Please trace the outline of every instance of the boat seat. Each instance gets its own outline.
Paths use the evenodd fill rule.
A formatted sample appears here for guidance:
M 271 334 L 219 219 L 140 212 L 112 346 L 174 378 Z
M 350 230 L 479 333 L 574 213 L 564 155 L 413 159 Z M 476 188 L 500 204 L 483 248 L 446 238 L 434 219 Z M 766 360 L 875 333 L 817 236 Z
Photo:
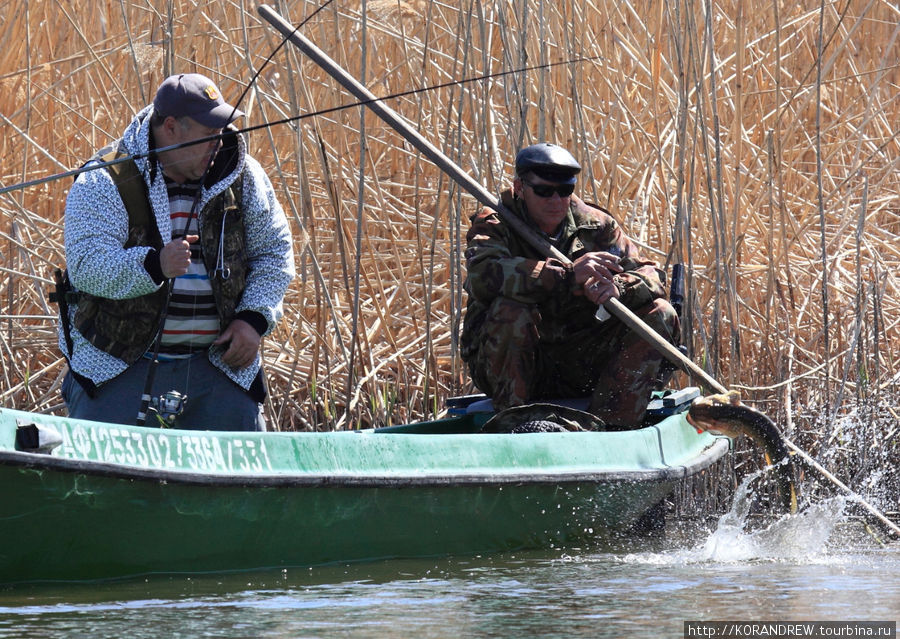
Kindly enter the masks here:
M 558 405 L 583 411 L 587 411 L 588 406 L 590 401 L 590 397 L 584 397 L 582 398 L 573 398 L 555 399 L 539 400 L 542 403 Z M 466 407 L 466 414 L 479 413 L 494 413 L 493 404 L 491 398 L 487 397 L 486 398 L 473 402 Z
M 647 411 L 647 416 L 657 420 L 673 414 L 685 411 L 692 401 L 701 395 L 700 389 L 696 387 L 686 387 L 678 390 L 656 393 L 648 404 Z M 482 394 L 455 398 L 456 403 L 452 404 L 456 414 L 494 413 L 492 399 Z M 580 398 L 572 398 L 541 400 L 541 403 L 554 404 L 587 412 L 590 400 L 590 396 Z

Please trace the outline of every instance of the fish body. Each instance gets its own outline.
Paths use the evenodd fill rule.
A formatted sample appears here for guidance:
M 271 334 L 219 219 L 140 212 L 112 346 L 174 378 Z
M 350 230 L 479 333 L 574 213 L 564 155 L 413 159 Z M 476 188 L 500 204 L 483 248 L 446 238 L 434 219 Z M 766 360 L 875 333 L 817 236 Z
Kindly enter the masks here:
M 795 485 L 793 462 L 788 448 L 780 431 L 771 419 L 763 413 L 741 403 L 739 394 L 736 390 L 722 394 L 705 396 L 694 400 L 687 413 L 687 421 L 700 432 L 706 431 L 736 439 L 743 435 L 748 437 L 762 450 L 767 464 L 775 466 L 779 488 L 785 509 L 792 513 L 797 511 L 797 493 Z

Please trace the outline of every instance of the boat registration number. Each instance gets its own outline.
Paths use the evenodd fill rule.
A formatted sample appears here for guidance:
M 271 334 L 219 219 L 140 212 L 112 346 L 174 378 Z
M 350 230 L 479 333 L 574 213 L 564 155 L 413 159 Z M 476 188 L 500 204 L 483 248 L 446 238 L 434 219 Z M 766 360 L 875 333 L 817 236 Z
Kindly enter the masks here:
M 60 453 L 63 457 L 157 469 L 193 470 L 212 473 L 257 472 L 272 471 L 272 465 L 265 442 L 261 439 L 233 437 L 222 438 L 199 434 L 195 435 L 171 434 L 161 430 L 139 432 L 125 428 L 86 428 L 78 423 L 71 425 L 63 424 L 61 430 L 63 441 Z

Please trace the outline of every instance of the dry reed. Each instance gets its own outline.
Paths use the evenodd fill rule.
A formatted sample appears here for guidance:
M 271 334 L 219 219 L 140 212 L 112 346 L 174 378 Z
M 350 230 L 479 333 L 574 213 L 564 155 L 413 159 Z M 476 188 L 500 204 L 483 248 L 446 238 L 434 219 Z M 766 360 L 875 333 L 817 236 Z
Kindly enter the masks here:
M 673 2 L 541 0 L 444 3 L 432 0 L 336 0 L 303 27 L 303 32 L 380 96 L 409 92 L 389 102 L 466 170 L 496 191 L 509 181 L 511 159 L 518 146 L 546 139 L 570 147 L 584 164 L 583 196 L 613 210 L 629 233 L 662 263 L 684 262 L 689 272 L 685 325 L 692 356 L 728 386 L 738 387 L 811 445 L 821 441 L 845 415 L 878 403 L 893 425 L 871 431 L 866 446 L 896 451 L 900 342 L 900 242 L 898 9 L 887 1 L 829 2 L 810 10 L 790 2 L 679 0 Z M 472 391 L 456 349 L 464 301 L 463 233 L 475 203 L 382 123 L 353 102 L 330 78 L 288 46 L 265 64 L 279 39 L 245 2 L 37 1 L 7 15 L 0 33 L 0 188 L 48 176 L 78 165 L 121 130 L 169 72 L 195 70 L 212 76 L 234 101 L 257 69 L 261 75 L 242 105 L 248 125 L 330 111 L 248 134 L 252 152 L 269 172 L 293 225 L 298 275 L 287 296 L 285 321 L 264 346 L 271 392 L 267 412 L 282 429 L 332 429 L 402 422 L 439 414 L 446 396 Z M 46 300 L 51 271 L 63 262 L 61 222 L 68 177 L 0 195 L 3 312 L 0 318 L 0 404 L 36 411 L 61 411 L 57 387 L 65 368 L 55 345 L 53 308 Z M 296 24 L 318 7 L 299 0 L 277 3 L 276 9 Z M 828 423 L 797 422 L 805 411 L 828 409 Z

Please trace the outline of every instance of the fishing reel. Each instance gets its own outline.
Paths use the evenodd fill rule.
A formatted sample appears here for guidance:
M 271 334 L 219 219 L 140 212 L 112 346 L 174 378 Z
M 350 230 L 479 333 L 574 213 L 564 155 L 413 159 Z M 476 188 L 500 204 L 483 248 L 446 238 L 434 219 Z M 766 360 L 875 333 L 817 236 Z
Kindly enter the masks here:
M 175 390 L 171 390 L 166 393 L 151 399 L 150 406 L 148 412 L 155 415 L 163 428 L 171 427 L 174 423 L 177 417 L 181 415 L 184 411 L 187 400 L 187 396 Z

